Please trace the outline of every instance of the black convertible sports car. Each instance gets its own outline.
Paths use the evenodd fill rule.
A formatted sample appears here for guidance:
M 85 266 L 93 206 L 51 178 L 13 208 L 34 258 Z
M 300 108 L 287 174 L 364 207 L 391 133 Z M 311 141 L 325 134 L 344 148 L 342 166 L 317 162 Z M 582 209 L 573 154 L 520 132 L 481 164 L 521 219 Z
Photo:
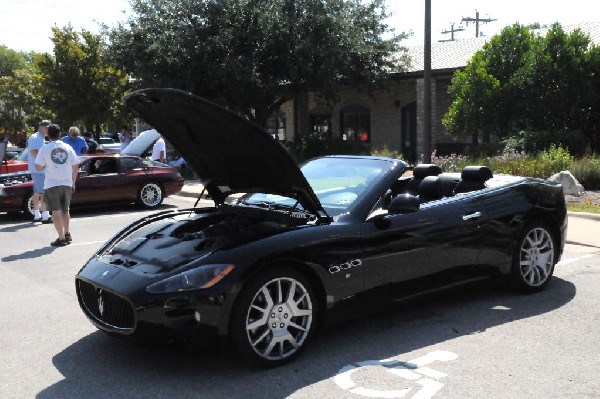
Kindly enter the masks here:
M 190 94 L 170 89 L 147 89 L 129 94 L 124 102 L 174 144 L 202 180 L 216 206 L 156 213 L 128 226 L 102 246 L 76 276 L 76 289 L 81 309 L 97 328 L 116 335 L 135 337 L 180 337 L 190 339 L 227 338 L 244 359 L 265 365 L 279 365 L 295 357 L 305 347 L 319 325 L 346 305 L 372 305 L 372 298 L 397 298 L 491 276 L 504 277 L 511 286 L 526 292 L 535 292 L 547 286 L 564 246 L 567 221 L 565 204 L 561 186 L 538 179 L 494 174 L 484 166 L 469 166 L 460 173 L 444 173 L 435 165 L 416 165 L 411 177 L 405 175 L 407 165 L 400 160 L 363 156 L 331 156 L 311 160 L 299 168 L 280 144 L 258 126 L 214 104 Z

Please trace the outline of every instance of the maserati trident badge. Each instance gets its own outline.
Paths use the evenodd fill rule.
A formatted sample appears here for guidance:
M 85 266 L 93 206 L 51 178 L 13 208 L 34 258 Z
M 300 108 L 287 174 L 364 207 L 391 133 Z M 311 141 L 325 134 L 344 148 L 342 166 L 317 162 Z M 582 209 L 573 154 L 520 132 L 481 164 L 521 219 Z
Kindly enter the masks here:
M 104 309 L 105 304 L 103 296 L 103 292 L 101 288 L 98 292 L 98 296 L 97 300 L 98 304 L 98 309 L 101 316 L 104 316 L 104 312 L 105 308 Z

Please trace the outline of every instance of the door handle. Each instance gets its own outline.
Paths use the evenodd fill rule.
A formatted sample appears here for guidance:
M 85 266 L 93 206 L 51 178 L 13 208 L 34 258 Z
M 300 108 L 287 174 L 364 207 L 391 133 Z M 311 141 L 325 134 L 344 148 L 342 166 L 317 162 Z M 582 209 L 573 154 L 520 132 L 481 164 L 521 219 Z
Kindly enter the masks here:
M 462 218 L 464 221 L 473 220 L 479 219 L 482 215 L 482 213 L 480 212 L 475 212 L 465 215 L 463 215 Z

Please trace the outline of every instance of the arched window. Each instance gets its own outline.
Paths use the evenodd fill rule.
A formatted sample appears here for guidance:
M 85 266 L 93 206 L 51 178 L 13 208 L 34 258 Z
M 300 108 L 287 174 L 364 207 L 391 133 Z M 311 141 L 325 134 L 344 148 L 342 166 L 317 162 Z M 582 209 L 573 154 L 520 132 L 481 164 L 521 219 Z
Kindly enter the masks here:
M 318 106 L 314 108 L 309 112 L 310 117 L 311 129 L 312 135 L 319 137 L 326 138 L 330 138 L 331 134 L 331 110 L 326 107 L 322 106 Z
M 340 112 L 340 125 L 341 138 L 344 140 L 356 140 L 364 142 L 370 142 L 370 111 L 368 107 L 355 104 L 342 108 Z

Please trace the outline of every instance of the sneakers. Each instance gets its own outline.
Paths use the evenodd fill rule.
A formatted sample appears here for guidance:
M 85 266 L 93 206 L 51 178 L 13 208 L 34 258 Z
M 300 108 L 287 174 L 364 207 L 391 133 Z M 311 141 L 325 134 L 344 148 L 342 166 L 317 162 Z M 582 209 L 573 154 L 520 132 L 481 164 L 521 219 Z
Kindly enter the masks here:
M 31 221 L 34 223 L 37 222 L 41 222 L 42 220 L 41 216 L 37 218 L 35 218 Z
M 71 243 L 72 242 L 72 238 L 69 232 L 68 232 L 66 233 L 65 234 L 65 241 L 67 241 L 67 243 Z
M 41 219 L 41 223 L 44 224 L 50 224 L 52 223 L 52 219 L 53 218 L 49 217 L 48 218 L 44 220 L 45 219 Z M 34 220 L 35 222 L 35 219 Z

